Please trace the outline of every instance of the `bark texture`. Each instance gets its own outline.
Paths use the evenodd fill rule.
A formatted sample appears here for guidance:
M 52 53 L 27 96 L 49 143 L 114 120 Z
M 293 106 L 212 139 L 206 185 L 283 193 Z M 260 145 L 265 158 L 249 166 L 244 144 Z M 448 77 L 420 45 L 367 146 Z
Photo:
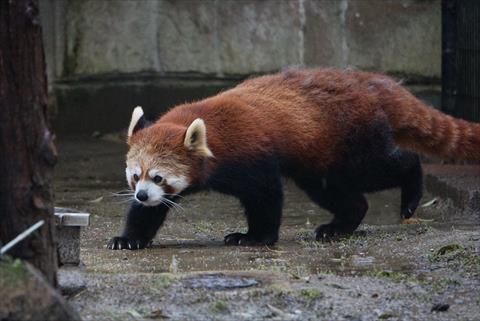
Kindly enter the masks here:
M 54 234 L 53 201 L 51 186 L 52 171 L 56 160 L 56 151 L 53 141 L 53 136 L 48 127 L 47 114 L 47 83 L 45 69 L 45 61 L 37 0 L 1 0 L 0 5 L 0 242 L 4 244 L 42 218 L 47 223 L 8 253 L 12 256 L 27 260 L 41 271 L 52 285 L 56 285 L 57 258 Z

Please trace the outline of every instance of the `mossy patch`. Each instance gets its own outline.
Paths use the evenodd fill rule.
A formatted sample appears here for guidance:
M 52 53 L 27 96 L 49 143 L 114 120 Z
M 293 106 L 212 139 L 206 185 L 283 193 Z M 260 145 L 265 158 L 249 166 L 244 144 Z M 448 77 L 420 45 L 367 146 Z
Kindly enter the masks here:
M 224 313 L 229 311 L 229 306 L 228 302 L 221 300 L 217 300 L 219 301 L 215 301 L 212 306 L 212 310 L 217 313 Z
M 464 250 L 464 248 L 462 245 L 458 244 L 449 244 L 444 246 L 443 246 L 438 249 L 437 250 L 434 255 L 437 257 L 444 256 L 444 255 L 458 251 Z
M 461 285 L 462 284 L 458 281 L 453 279 L 442 279 L 433 282 L 430 284 L 432 293 L 433 292 L 436 293 L 442 292 L 451 287 L 453 287 Z
M 318 290 L 314 289 L 303 289 L 300 291 L 300 295 L 305 298 L 311 300 L 313 300 L 321 298 L 324 296 L 322 292 Z
M 299 296 L 305 300 L 307 308 L 313 305 L 315 301 L 324 297 L 324 293 L 316 289 L 303 289 L 299 292 Z
M 480 257 L 476 251 L 474 247 L 465 247 L 460 244 L 453 243 L 453 244 L 444 245 L 436 250 L 432 255 L 428 256 L 428 260 L 433 263 L 445 263 L 451 268 L 458 270 L 463 270 L 463 272 L 476 276 L 480 275 Z
M 9 257 L 4 257 L 0 262 L 0 288 L 13 287 L 17 286 L 24 281 L 26 273 L 25 267 L 21 260 L 17 259 L 13 259 Z
M 375 271 L 370 271 L 365 274 L 365 276 L 369 276 L 372 277 L 389 279 L 390 280 L 397 283 L 406 282 L 420 283 L 420 280 L 419 280 L 413 276 L 401 272 L 395 271 L 383 270 L 377 271 L 379 270 L 373 270 Z
M 380 315 L 379 315 L 378 319 L 382 320 L 386 320 L 396 316 L 396 315 L 390 312 L 385 312 Z
M 159 274 L 154 280 L 153 283 L 153 287 L 157 289 L 165 289 L 171 286 L 177 279 L 178 278 L 169 273 L 161 273 L 163 274 Z
M 213 224 L 206 221 L 199 221 L 201 222 L 194 223 L 193 226 L 196 232 L 208 235 L 212 235 L 217 229 Z

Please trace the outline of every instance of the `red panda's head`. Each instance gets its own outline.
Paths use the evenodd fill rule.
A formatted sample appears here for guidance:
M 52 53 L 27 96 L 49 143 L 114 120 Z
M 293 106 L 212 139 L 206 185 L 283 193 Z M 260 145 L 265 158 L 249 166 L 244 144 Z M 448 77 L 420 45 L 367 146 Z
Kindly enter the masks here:
M 129 186 L 135 193 L 136 200 L 147 206 L 157 206 L 169 198 L 180 193 L 189 187 L 195 179 L 195 172 L 199 162 L 202 158 L 214 156 L 207 145 L 206 134 L 206 128 L 202 119 L 196 118 L 188 127 L 170 123 L 156 123 L 150 124 L 146 121 L 141 107 L 135 107 L 128 131 L 128 143 L 130 148 L 127 154 L 126 167 L 126 176 Z

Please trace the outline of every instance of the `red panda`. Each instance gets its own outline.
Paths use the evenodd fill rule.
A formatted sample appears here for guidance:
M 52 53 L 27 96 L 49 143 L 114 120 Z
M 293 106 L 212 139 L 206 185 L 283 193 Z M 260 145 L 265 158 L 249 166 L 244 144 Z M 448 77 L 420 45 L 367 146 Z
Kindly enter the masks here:
M 281 176 L 290 177 L 318 205 L 330 211 L 335 216 L 330 223 L 319 226 L 316 230 L 316 240 L 326 240 L 351 233 L 358 227 L 368 208 L 364 193 L 400 186 L 402 192 L 401 215 L 405 218 L 410 218 L 417 206 L 422 194 L 422 172 L 418 155 L 412 151 L 439 156 L 480 160 L 480 125 L 453 118 L 426 105 L 389 77 L 373 73 L 325 69 L 291 70 L 281 73 L 247 80 L 234 88 L 207 99 L 174 107 L 154 123 L 147 123 L 140 106 L 134 110 L 128 132 L 127 179 L 137 198 L 127 215 L 125 229 L 122 235 L 112 239 L 107 246 L 112 249 L 134 249 L 147 247 L 165 219 L 169 206 L 180 196 L 203 189 L 211 189 L 238 197 L 244 208 L 249 232 L 228 234 L 224 241 L 229 245 L 273 244 L 277 242 L 282 210 L 282 189 Z

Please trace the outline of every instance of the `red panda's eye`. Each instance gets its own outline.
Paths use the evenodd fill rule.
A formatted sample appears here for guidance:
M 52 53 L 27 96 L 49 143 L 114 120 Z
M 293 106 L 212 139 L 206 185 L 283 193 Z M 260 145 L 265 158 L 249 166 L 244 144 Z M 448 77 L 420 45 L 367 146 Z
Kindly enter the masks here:
M 138 182 L 137 181 L 139 180 L 139 176 L 136 174 L 134 174 L 133 177 L 134 181 Z
M 154 183 L 158 183 L 157 184 L 161 182 L 163 179 L 161 176 L 157 175 L 153 178 Z

